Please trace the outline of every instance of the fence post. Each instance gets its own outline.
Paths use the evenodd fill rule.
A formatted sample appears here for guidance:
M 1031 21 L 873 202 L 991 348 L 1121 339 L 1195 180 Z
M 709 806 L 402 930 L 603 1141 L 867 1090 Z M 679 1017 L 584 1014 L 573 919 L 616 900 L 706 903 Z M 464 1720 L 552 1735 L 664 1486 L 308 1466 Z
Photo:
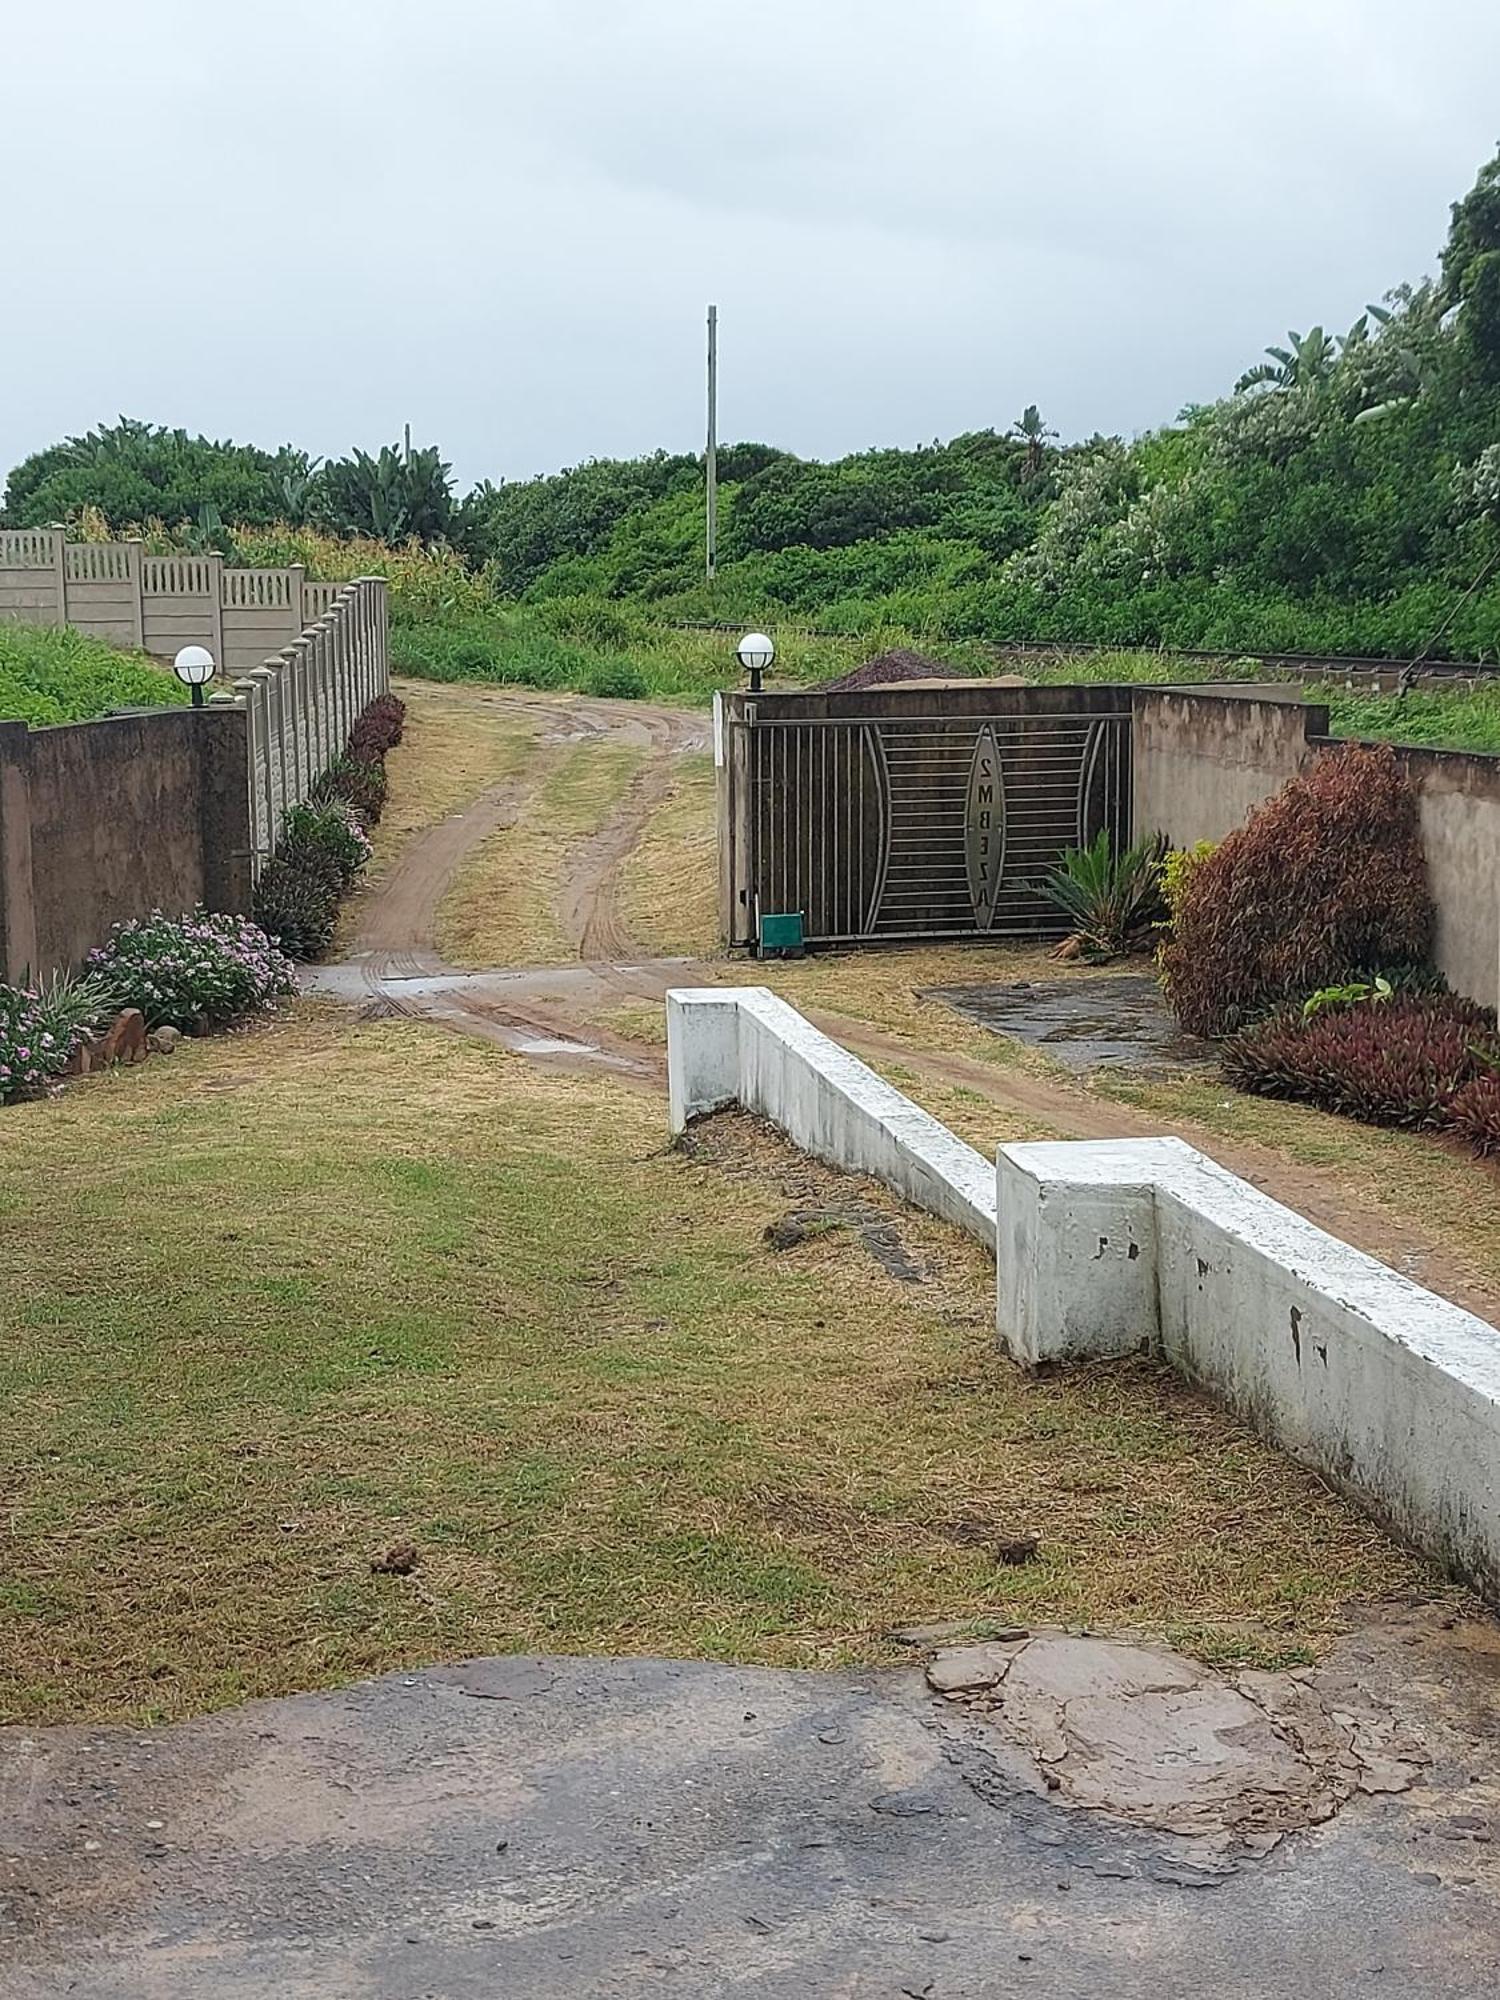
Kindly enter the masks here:
M 295 640 L 305 626 L 305 564 L 290 564 L 287 569 L 289 584 L 289 612 L 291 628 L 287 636 L 288 643 Z
M 215 552 L 207 558 L 210 568 L 211 635 L 207 643 L 217 665 L 222 669 L 225 663 L 223 613 L 224 584 L 223 579 L 224 560 L 221 554 Z
M 144 650 L 145 638 L 143 581 L 143 562 L 144 544 L 140 538 L 131 538 L 127 543 L 127 572 L 131 596 L 131 610 L 134 632 L 134 643 L 138 650 Z M 216 666 L 222 667 L 222 663 L 216 657 Z
M 279 689 L 275 672 L 267 665 L 250 670 L 245 678 L 257 688 L 260 707 L 260 753 L 262 761 L 254 773 L 264 807 L 267 849 L 274 851 L 280 832 L 280 803 L 278 798 L 277 767 L 280 749 L 279 732 Z
M 351 718 L 352 676 L 352 640 L 351 605 L 346 596 L 339 609 L 336 633 L 336 655 L 339 697 L 338 702 L 338 740 L 336 754 L 341 754 L 348 740 Z
M 52 562 L 55 582 L 56 604 L 55 625 L 64 626 L 68 623 L 68 601 L 66 565 L 67 532 L 65 527 L 54 524 L 50 530 L 52 546 Z
M 247 718 L 247 783 L 249 802 L 252 858 L 251 865 L 252 881 L 257 880 L 271 845 L 271 830 L 266 822 L 264 789 L 260 778 L 265 748 L 264 696 L 261 685 L 248 676 L 236 679 L 232 685 Z
M 24 722 L 0 722 L 0 978 L 15 985 L 48 969 L 39 966 L 32 856 L 32 829 L 29 778 L 29 732 Z
M 305 697 L 300 668 L 301 648 L 296 642 L 282 649 L 278 656 L 286 706 L 290 716 L 289 738 L 291 778 L 290 800 L 297 803 L 304 802 L 310 787 L 307 771 L 305 726 Z

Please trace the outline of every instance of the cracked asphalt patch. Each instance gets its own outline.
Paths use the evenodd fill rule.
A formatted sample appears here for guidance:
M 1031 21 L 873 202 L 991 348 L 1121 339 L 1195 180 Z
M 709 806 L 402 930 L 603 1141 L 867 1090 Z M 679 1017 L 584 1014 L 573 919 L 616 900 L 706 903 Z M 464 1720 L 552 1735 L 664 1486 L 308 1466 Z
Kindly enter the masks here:
M 1357 1699 L 1366 1729 L 1399 1713 L 1409 1790 L 1360 1792 L 1268 1853 L 1240 1838 L 1215 1852 L 1084 1797 L 1062 1802 L 1039 1775 L 1045 1763 L 986 1715 L 934 1693 L 920 1669 L 808 1672 L 645 1660 L 493 1659 L 250 1707 L 158 1731 L 73 1729 L 1 1736 L 0 1849 L 5 1854 L 0 1992 L 11 1999 L 394 2000 L 658 1994 L 983 2000 L 1012 1994 L 1162 1996 L 1492 1996 L 1500 1972 L 1500 1883 L 1490 1836 L 1500 1828 L 1500 1657 L 1493 1626 L 1418 1607 L 1382 1613 L 1304 1680 L 1341 1745 L 1345 1700 Z M 1324 1753 L 1298 1746 L 1262 1688 L 1248 1753 L 1329 1784 Z M 1186 1675 L 1218 1704 L 1235 1686 L 1157 1652 L 1141 1686 L 1182 1692 Z M 1235 1740 L 1244 1716 L 1229 1702 L 1194 1739 L 1200 1751 L 1220 1726 Z M 1096 1762 L 1101 1732 L 1075 1732 L 1065 1756 Z M 1055 1676 L 1037 1639 L 1032 1690 Z

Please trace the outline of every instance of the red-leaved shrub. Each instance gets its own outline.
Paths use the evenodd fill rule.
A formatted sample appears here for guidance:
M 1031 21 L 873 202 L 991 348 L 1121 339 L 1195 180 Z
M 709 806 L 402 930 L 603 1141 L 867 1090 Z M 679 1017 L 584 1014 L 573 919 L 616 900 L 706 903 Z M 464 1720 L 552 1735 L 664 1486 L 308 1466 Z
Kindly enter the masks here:
M 375 698 L 356 718 L 351 730 L 347 747 L 347 756 L 360 761 L 377 761 L 401 741 L 406 710 L 404 702 L 397 696 L 387 693 Z
M 1419 834 L 1416 795 L 1390 748 L 1345 744 L 1319 757 L 1189 871 L 1160 961 L 1167 997 L 1185 1030 L 1214 1038 L 1232 1032 L 1278 1005 L 1361 972 L 1421 964 L 1429 957 L 1433 918 Z
M 1462 1087 L 1455 1096 L 1450 1107 L 1450 1118 L 1454 1128 L 1482 1154 L 1500 1153 L 1500 1074 L 1487 1070 Z
M 1488 1075 L 1484 1058 L 1500 1056 L 1494 1012 L 1453 994 L 1398 994 L 1394 998 L 1323 1008 L 1305 1020 L 1300 1009 L 1287 1007 L 1230 1036 L 1221 1051 L 1225 1074 L 1240 1088 L 1260 1094 L 1303 1101 L 1371 1123 L 1409 1127 L 1434 1127 L 1450 1121 L 1460 1094 Z

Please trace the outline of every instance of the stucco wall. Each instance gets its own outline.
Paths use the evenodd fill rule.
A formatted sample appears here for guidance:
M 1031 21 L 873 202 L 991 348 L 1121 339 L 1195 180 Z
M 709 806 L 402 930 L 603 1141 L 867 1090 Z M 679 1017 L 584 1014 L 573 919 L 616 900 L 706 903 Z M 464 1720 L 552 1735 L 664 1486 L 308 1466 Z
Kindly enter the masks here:
M 1136 688 L 1132 721 L 1133 823 L 1137 836 L 1161 829 L 1177 847 L 1224 837 L 1285 783 L 1336 742 L 1327 735 L 1327 710 L 1303 700 L 1299 689 L 1262 691 Z M 1430 886 L 1437 912 L 1435 961 L 1455 989 L 1490 1006 L 1500 1006 L 1500 757 L 1397 747 L 1398 756 L 1418 792 L 1420 820 Z
M 1500 757 L 1400 748 L 1397 753 L 1418 791 L 1420 823 L 1430 886 L 1437 912 L 1434 958 L 1454 989 L 1492 1006 L 1500 1006 Z
M 13 724 L 0 734 L 0 978 L 77 966 L 114 923 L 159 907 L 176 915 L 201 903 L 216 909 L 246 911 L 250 897 L 250 846 L 246 716 L 240 708 L 154 711 L 35 731 Z
M 1355 1495 L 1377 1516 L 1490 1594 L 1500 1594 L 1500 1331 L 1333 1237 L 1176 1139 L 1018 1145 L 1001 1147 L 997 1165 L 997 1328 L 1005 1349 L 1030 1366 L 1156 1352 L 1249 1420 L 1269 1440 Z
M 1136 687 L 1133 691 L 1132 722 L 1133 824 L 1137 838 L 1155 831 L 1165 832 L 1175 847 L 1222 838 L 1318 754 L 1312 739 L 1327 731 L 1327 708 L 1304 702 L 1300 688 L 1267 688 L 1248 698 L 1242 687 L 1225 689 Z

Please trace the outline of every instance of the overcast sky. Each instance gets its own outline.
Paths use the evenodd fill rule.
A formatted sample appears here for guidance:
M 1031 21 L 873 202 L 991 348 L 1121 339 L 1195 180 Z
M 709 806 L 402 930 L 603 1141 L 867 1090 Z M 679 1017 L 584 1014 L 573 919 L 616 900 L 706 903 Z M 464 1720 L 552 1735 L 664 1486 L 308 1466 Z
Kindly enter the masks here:
M 721 432 L 821 456 L 1008 423 L 1032 400 L 1065 436 L 1144 429 L 1226 389 L 1266 342 L 1317 320 L 1340 328 L 1392 284 L 1434 269 L 1448 210 L 1500 138 L 1500 8 L 1488 0 L 979 0 L 118 0 L 24 7 L 8 0 L 0 14 L 0 123 L 6 158 L 0 232 L 0 464 L 120 413 L 271 445 L 290 438 L 321 455 L 394 438 L 408 418 L 418 441 L 440 441 L 462 482 L 550 470 L 591 455 L 702 447 L 704 306 L 721 307 Z

